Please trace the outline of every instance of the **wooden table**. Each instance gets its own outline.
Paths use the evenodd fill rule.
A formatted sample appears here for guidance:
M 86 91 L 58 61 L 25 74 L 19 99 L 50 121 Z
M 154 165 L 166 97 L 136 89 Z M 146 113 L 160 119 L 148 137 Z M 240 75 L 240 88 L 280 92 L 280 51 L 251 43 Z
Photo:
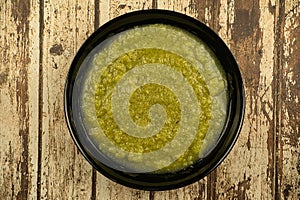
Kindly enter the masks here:
M 296 200 L 300 198 L 300 108 L 299 104 L 300 92 L 300 0 L 295 0 L 250 0 L 182 0 L 178 1 L 168 0 L 164 1 L 160 0 L 51 0 L 40 1 L 26 0 L 0 0 L 0 162 L 0 199 L 171 199 L 289 199 Z M 136 10 L 158 8 L 178 11 L 198 19 L 213 29 L 227 44 L 232 51 L 238 62 L 244 78 L 247 104 L 244 123 L 239 139 L 230 154 L 218 168 L 202 180 L 186 187 L 171 191 L 159 192 L 142 191 L 126 188 L 107 179 L 93 169 L 78 151 L 69 134 L 65 121 L 63 107 L 63 96 L 66 74 L 74 55 L 85 39 L 101 25 L 119 15 Z

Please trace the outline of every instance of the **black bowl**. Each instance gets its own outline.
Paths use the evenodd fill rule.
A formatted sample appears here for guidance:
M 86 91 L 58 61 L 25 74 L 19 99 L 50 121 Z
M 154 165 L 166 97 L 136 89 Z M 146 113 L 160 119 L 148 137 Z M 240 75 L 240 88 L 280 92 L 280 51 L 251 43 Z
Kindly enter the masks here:
M 171 11 L 159 10 L 147 10 L 143 11 L 138 11 L 123 15 L 112 20 L 101 27 L 86 40 L 76 55 L 71 65 L 67 78 L 65 88 L 65 115 L 69 130 L 73 139 L 80 151 L 95 169 L 110 179 L 123 185 L 134 188 L 148 190 L 162 190 L 173 189 L 188 185 L 206 176 L 222 162 L 233 146 L 239 134 L 243 120 L 245 105 L 245 101 L 242 77 L 237 64 L 233 56 L 230 51 L 221 39 L 210 29 L 205 25 L 197 20 L 185 15 Z M 192 165 L 174 173 L 157 174 L 155 173 L 144 173 L 124 172 L 122 168 L 112 167 L 115 163 L 111 161 L 96 148 L 92 143 L 84 127 L 80 114 L 80 107 L 78 99 L 78 95 L 82 77 L 79 72 L 83 70 L 86 66 L 86 61 L 89 54 L 96 46 L 108 38 L 116 34 L 139 25 L 156 24 L 159 23 L 166 24 L 178 27 L 187 31 L 204 41 L 217 58 L 223 67 L 228 84 L 228 91 L 229 101 L 225 126 L 215 146 L 208 155 L 200 159 Z

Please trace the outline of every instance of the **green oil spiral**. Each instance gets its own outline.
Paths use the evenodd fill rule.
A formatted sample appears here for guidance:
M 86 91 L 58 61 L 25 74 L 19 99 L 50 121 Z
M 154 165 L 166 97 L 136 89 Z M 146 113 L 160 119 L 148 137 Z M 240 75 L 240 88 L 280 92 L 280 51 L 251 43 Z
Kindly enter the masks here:
M 147 138 L 133 136 L 121 130 L 115 121 L 112 112 L 112 93 L 118 82 L 127 72 L 134 68 L 148 64 L 160 64 L 171 67 L 174 70 L 183 75 L 186 80 L 192 87 L 198 101 L 199 111 L 199 124 L 195 138 L 189 148 L 175 162 L 159 171 L 170 171 L 180 169 L 193 163 L 198 157 L 202 142 L 209 127 L 209 121 L 211 117 L 211 97 L 206 84 L 198 70 L 189 62 L 182 57 L 166 50 L 151 48 L 145 49 L 138 49 L 130 51 L 120 56 L 109 65 L 103 69 L 101 76 L 95 90 L 95 108 L 98 122 L 105 136 L 117 147 L 125 151 L 135 153 L 148 153 L 160 149 L 173 139 L 177 132 L 181 122 L 181 112 L 180 103 L 177 97 L 170 89 L 165 86 L 153 83 L 146 84 L 132 93 L 129 103 L 129 114 L 137 126 L 146 127 L 151 121 L 149 115 L 149 111 L 152 105 L 158 104 L 162 106 L 166 113 L 166 117 L 163 128 L 156 134 Z

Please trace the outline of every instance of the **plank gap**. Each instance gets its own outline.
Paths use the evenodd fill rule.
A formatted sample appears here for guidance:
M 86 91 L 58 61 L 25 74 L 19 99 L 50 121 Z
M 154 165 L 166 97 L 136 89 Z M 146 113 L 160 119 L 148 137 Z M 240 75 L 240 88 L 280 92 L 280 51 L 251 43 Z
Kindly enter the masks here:
M 100 22 L 100 17 L 99 19 L 100 13 L 100 2 L 99 0 L 95 0 L 94 3 L 94 31 L 95 31 L 99 28 Z M 93 166 L 92 169 L 92 187 L 91 196 L 91 200 L 96 200 L 96 196 L 97 192 L 96 188 L 97 184 L 97 172 Z
M 95 14 L 94 19 L 94 28 L 95 32 L 99 27 L 100 21 L 99 17 L 100 15 L 100 2 L 99 0 L 95 0 L 94 5 L 95 6 L 94 11 L 94 16 Z
M 157 0 L 152 0 L 152 9 L 157 9 L 158 7 Z
M 38 127 L 38 167 L 37 174 L 38 172 L 37 179 L 37 199 L 41 199 L 41 172 L 42 152 L 42 143 L 43 123 L 43 46 L 44 40 L 43 42 L 44 36 L 43 38 L 44 26 L 44 1 L 40 1 L 39 8 L 39 72 L 38 99 L 38 122 L 39 120 Z
M 97 173 L 95 169 L 93 167 L 92 172 L 92 187 L 91 200 L 95 200 L 97 199 L 96 196 L 96 192 L 97 178 Z
M 207 199 L 208 199 L 212 200 L 217 199 L 216 189 L 217 177 L 217 167 L 215 170 L 210 173 L 207 177 Z
M 154 200 L 155 191 L 154 193 L 154 191 L 150 191 L 149 194 L 149 200 Z
M 284 27 L 285 9 L 285 1 L 277 0 L 278 6 L 276 10 L 276 20 L 275 25 L 276 23 L 275 32 L 275 46 L 274 48 L 275 54 L 274 81 L 275 79 L 274 88 L 274 114 L 275 118 L 274 123 L 275 130 L 274 145 L 274 164 L 275 168 L 274 177 L 275 177 L 274 184 L 274 199 L 280 199 L 281 194 L 281 190 L 279 180 L 281 178 L 282 164 L 280 161 L 280 154 L 279 156 L 281 145 L 280 146 L 281 130 L 281 108 L 282 104 L 281 100 L 283 76 L 282 72 L 283 60 L 283 44 L 282 42 L 284 38 L 283 31 Z

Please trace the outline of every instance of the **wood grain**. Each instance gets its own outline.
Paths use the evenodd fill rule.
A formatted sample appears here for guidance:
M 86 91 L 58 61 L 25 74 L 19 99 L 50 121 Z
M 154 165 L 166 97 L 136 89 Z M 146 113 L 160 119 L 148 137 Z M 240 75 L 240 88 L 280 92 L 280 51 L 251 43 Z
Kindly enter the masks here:
M 215 176 L 215 171 L 212 174 L 202 180 L 198 181 L 198 182 L 177 190 L 166 191 L 160 192 L 152 192 L 151 199 L 155 199 L 159 200 L 161 199 L 166 200 L 170 200 L 177 199 L 175 200 L 184 199 L 212 199 L 213 190 L 211 191 L 212 188 L 210 183 L 211 183 Z M 199 1 L 190 1 L 186 0 L 174 1 L 163 1 L 157 0 L 157 8 L 160 9 L 172 10 L 174 11 L 183 13 L 195 18 L 200 18 L 204 17 L 203 20 L 209 21 L 207 11 L 209 7 L 206 7 L 206 1 L 203 2 Z
M 109 3 L 109 7 L 108 18 L 111 19 L 126 13 L 136 10 L 144 10 L 151 9 L 152 7 L 152 1 L 150 0 L 110 0 Z M 101 7 L 101 4 L 100 5 Z
M 0 79 L 0 137 L 1 141 L 0 160 L 1 165 L 0 174 L 0 194 L 6 198 L 19 199 L 33 198 L 35 196 L 37 172 L 37 145 L 38 109 L 34 106 L 38 104 L 38 79 L 35 79 L 38 73 L 38 53 L 39 35 L 37 23 L 38 23 L 38 4 L 28 1 L 19 1 L 7 2 L 0 1 L 0 8 Z
M 96 184 L 96 188 L 95 196 L 92 198 L 105 200 L 114 199 L 129 199 L 127 200 L 134 199 L 149 199 L 150 192 L 132 189 L 126 187 L 118 184 L 109 180 L 102 175 L 97 172 Z M 152 1 L 146 0 L 147 1 L 139 0 L 131 1 L 127 0 L 123 1 L 111 0 L 109 1 L 100 1 L 99 8 L 100 6 L 99 20 L 100 18 L 100 25 L 102 25 L 109 20 L 113 18 L 132 11 L 144 9 L 148 9 L 152 8 Z
M 278 167 L 279 180 L 278 180 L 280 199 L 300 199 L 300 125 L 300 109 L 299 105 L 300 89 L 300 61 L 299 57 L 300 53 L 300 1 L 291 1 L 284 4 L 284 20 L 282 26 L 283 30 L 282 41 L 283 39 L 282 52 L 283 54 L 280 67 L 279 96 L 280 99 L 279 104 L 279 120 L 280 122 L 278 132 L 279 152 L 278 150 L 279 158 L 278 162 L 279 168 Z
M 285 1 L 277 0 L 215 0 L 181 0 L 177 1 L 165 0 L 66 0 L 47 0 L 43 1 L 23 0 L 10 1 L 2 0 L 0 4 L 0 162 L 0 189 L 1 199 L 147 199 L 151 200 L 196 199 L 287 199 L 294 200 L 300 198 L 300 134 L 299 130 L 300 116 L 299 104 L 300 90 L 299 78 L 300 74 L 300 0 Z M 175 190 L 160 192 L 151 192 L 131 189 L 110 181 L 92 168 L 78 151 L 70 136 L 64 119 L 63 102 L 63 92 L 66 75 L 73 57 L 85 39 L 96 29 L 112 18 L 135 10 L 160 9 L 174 10 L 191 16 L 203 22 L 217 33 L 231 49 L 241 69 L 245 85 L 246 97 L 246 114 L 241 134 L 235 146 L 223 163 L 207 177 L 191 185 Z
M 274 196 L 274 143 L 273 112 L 274 108 L 273 94 L 274 84 L 273 76 L 274 64 L 273 60 L 275 30 L 274 26 L 275 12 L 275 2 L 263 1 L 245 1 L 231 3 L 235 14 L 231 21 L 231 25 L 227 28 L 230 37 L 228 41 L 231 49 L 236 58 L 241 69 L 244 79 L 246 95 L 246 110 L 244 124 L 239 138 L 237 143 L 228 157 L 221 165 L 218 169 L 218 173 L 216 190 L 218 199 L 230 199 L 234 198 L 241 199 L 272 199 Z
M 42 104 L 42 111 L 41 164 L 41 168 L 40 199 L 69 199 L 83 197 L 90 198 L 92 191 L 92 168 L 78 151 L 71 138 L 65 122 L 63 107 L 63 100 L 64 86 L 67 73 L 73 57 L 84 40 L 93 32 L 94 26 L 94 1 L 45 1 L 43 5 L 44 17 L 42 56 Z

